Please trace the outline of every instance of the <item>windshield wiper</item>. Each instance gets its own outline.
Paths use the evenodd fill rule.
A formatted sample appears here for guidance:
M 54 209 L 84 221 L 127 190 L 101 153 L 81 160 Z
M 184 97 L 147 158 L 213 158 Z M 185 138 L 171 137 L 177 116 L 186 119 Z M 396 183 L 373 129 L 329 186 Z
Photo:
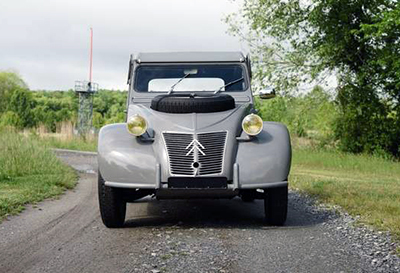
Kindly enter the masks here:
M 176 86 L 177 85 L 183 80 L 189 76 L 191 74 L 189 73 L 186 74 L 175 83 L 171 86 L 169 91 L 168 94 L 168 95 L 171 94 Z
M 243 78 L 245 77 L 240 77 L 242 78 L 237 79 L 226 84 L 222 86 L 217 90 L 215 90 L 213 94 L 216 94 L 220 92 L 221 90 L 222 92 L 222 89 L 231 85 L 239 82 L 245 79 Z

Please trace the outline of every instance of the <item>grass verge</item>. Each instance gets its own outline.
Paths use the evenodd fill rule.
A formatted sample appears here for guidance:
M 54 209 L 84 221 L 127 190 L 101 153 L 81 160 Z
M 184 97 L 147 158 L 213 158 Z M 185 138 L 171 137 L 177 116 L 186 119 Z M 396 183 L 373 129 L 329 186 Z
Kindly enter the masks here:
M 0 130 L 0 223 L 6 216 L 16 214 L 24 209 L 25 204 L 38 202 L 44 199 L 56 196 L 62 193 L 67 189 L 71 189 L 75 186 L 77 179 L 75 172 L 69 167 L 60 162 L 52 152 L 48 150 L 44 144 L 37 139 L 30 138 L 9 130 Z
M 365 155 L 342 154 L 335 151 L 323 151 L 307 149 L 296 149 L 293 153 L 293 164 L 291 173 L 290 182 L 292 187 L 317 197 L 323 202 L 331 204 L 339 205 L 352 215 L 360 215 L 361 222 L 372 226 L 380 230 L 388 230 L 398 239 L 400 239 L 400 163 Z
M 83 151 L 87 151 L 96 152 L 97 150 L 97 139 L 86 139 L 88 140 L 78 137 L 76 137 L 68 139 L 62 139 L 54 137 L 48 136 L 50 137 L 41 137 L 41 138 L 46 144 L 46 146 L 53 148 L 65 149 Z

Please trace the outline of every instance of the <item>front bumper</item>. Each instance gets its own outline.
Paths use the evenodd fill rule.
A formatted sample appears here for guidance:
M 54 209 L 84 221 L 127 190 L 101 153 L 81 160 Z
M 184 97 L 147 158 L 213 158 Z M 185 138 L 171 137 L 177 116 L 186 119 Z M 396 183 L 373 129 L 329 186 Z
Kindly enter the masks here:
M 233 166 L 233 180 L 228 182 L 226 189 L 201 189 L 204 190 L 217 191 L 215 190 L 224 191 L 231 191 L 257 189 L 265 189 L 285 186 L 289 185 L 287 181 L 268 182 L 253 184 L 240 183 L 239 170 L 239 166 L 236 162 Z M 156 178 L 153 184 L 147 183 L 136 183 L 118 182 L 106 181 L 104 185 L 111 187 L 133 189 L 143 189 L 166 190 L 171 190 L 175 191 L 179 189 L 171 189 L 168 184 L 168 182 L 161 181 L 161 168 L 158 163 L 156 166 Z M 189 189 L 192 190 L 198 190 L 196 189 Z M 205 176 L 204 179 L 208 179 Z

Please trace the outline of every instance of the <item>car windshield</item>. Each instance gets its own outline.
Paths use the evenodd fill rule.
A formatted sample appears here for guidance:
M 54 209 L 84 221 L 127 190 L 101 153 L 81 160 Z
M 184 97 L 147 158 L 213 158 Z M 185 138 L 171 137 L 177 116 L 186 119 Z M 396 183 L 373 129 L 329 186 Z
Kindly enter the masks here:
M 172 88 L 174 92 L 215 91 L 222 87 L 221 91 L 244 91 L 246 88 L 246 80 L 240 81 L 233 84 L 223 87 L 225 85 L 236 80 L 244 77 L 244 72 L 242 66 L 233 64 L 225 65 L 143 65 L 137 68 L 135 75 L 135 90 L 141 92 L 170 92 Z

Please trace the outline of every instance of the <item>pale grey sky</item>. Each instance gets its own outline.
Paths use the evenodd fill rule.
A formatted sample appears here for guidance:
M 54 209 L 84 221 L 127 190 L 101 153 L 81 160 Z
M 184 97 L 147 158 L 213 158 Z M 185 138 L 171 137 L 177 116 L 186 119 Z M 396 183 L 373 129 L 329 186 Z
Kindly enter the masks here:
M 100 84 L 100 88 L 126 89 L 127 64 L 131 53 L 151 51 L 200 51 L 245 50 L 246 46 L 237 39 L 226 34 L 227 26 L 222 20 L 224 16 L 237 10 L 241 1 L 219 0 L 115 0 L 111 1 L 55 0 L 14 0 L 10 1 L 0 1 L 0 70 L 13 70 L 18 72 L 32 89 L 64 90 L 73 88 L 75 80 L 88 80 L 90 26 L 94 28 L 94 41 L 93 80 Z

